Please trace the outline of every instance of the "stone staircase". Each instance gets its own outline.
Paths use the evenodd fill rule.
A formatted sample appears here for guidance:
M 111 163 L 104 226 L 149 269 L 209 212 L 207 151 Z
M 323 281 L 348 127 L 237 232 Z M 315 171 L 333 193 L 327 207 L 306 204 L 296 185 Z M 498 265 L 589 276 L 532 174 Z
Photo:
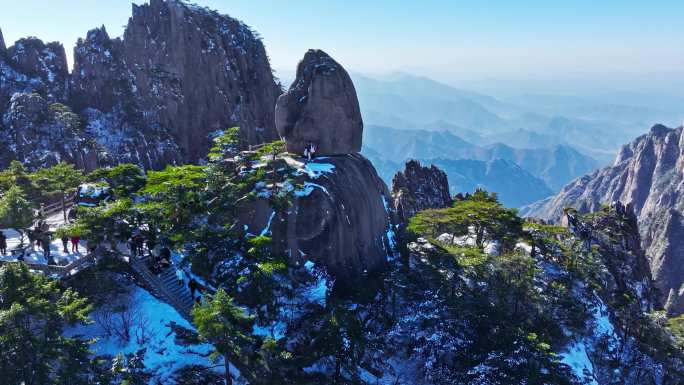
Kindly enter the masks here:
M 183 285 L 179 285 L 175 273 L 175 267 L 173 265 L 162 270 L 158 275 L 153 273 L 148 267 L 147 263 L 150 257 L 148 256 L 144 258 L 130 258 L 130 264 L 137 275 L 148 287 L 155 294 L 161 299 L 172 306 L 186 319 L 191 323 L 191 312 L 194 302 L 187 284 L 187 276 Z

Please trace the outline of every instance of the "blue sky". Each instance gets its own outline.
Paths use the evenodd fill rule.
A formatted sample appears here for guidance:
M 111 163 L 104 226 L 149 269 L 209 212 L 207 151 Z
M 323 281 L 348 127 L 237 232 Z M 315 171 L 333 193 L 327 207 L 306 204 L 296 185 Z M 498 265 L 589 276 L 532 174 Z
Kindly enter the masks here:
M 679 71 L 684 67 L 684 30 L 681 26 L 684 7 L 684 1 L 582 0 L 517 0 L 427 0 L 423 1 L 391 0 L 354 0 L 336 1 L 314 0 L 197 0 L 197 2 L 243 20 L 261 33 L 274 67 L 278 70 L 292 70 L 307 48 L 323 48 L 350 70 L 371 73 L 406 71 L 442 78 L 551 76 L 578 73 L 663 73 Z M 92 27 L 104 24 L 114 37 L 121 34 L 130 14 L 130 0 L 0 0 L 0 26 L 8 44 L 21 36 L 34 35 L 46 40 L 58 40 L 64 43 L 69 56 L 75 40 Z

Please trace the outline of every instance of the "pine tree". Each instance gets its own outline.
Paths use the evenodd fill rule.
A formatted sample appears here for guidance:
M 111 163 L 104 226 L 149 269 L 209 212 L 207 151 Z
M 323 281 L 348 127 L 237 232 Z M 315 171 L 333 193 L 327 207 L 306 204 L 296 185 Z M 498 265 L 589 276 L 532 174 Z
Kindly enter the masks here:
M 86 372 L 90 370 L 84 353 L 87 349 L 87 342 L 76 338 L 65 337 L 62 332 L 65 325 L 80 322 L 89 322 L 88 317 L 91 307 L 87 301 L 71 290 L 61 291 L 58 282 L 50 279 L 41 274 L 31 273 L 24 264 L 13 264 L 0 267 L 0 353 L 0 377 L 3 383 L 12 384 L 41 385 L 55 382 L 60 383 L 60 377 L 64 378 L 66 383 L 75 383 L 66 381 L 66 377 L 73 379 L 83 379 Z M 69 373 L 64 373 L 65 365 L 72 365 Z
M 218 292 L 200 305 L 195 307 L 192 312 L 194 322 L 201 336 L 213 344 L 216 350 L 216 354 L 222 356 L 224 360 L 226 385 L 232 385 L 232 378 L 229 367 L 231 362 L 239 362 L 245 358 L 245 352 L 253 342 L 250 332 L 253 322 L 253 318 L 246 314 L 244 310 L 235 304 L 233 299 L 223 290 L 219 288 Z
M 24 230 L 32 225 L 35 218 L 35 213 L 21 188 L 17 186 L 13 186 L 6 191 L 0 199 L 0 223 L 3 227 L 16 229 L 20 234 L 20 244 L 23 245 L 24 235 Z
M 66 199 L 67 195 L 75 192 L 77 187 L 83 180 L 83 175 L 82 171 L 75 169 L 73 165 L 61 162 L 54 166 L 37 171 L 34 175 L 35 182 L 42 190 L 47 191 L 52 194 L 59 194 L 61 205 L 65 223 L 67 221 L 66 206 Z

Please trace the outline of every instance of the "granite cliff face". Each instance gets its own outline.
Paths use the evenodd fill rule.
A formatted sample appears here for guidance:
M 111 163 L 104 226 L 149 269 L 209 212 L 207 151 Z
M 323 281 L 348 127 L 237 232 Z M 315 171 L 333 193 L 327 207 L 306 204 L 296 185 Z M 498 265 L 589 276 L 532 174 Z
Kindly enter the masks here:
M 396 173 L 392 182 L 392 193 L 393 205 L 399 219 L 402 223 L 406 224 L 410 218 L 419 211 L 427 209 L 448 207 L 452 202 L 446 173 L 433 165 L 429 167 L 423 167 L 418 160 L 410 160 L 406 162 L 404 171 Z
M 317 155 L 338 155 L 361 152 L 363 124 L 355 88 L 346 70 L 322 50 L 309 50 L 298 65 L 296 78 L 287 92 L 279 97 L 276 106 L 276 126 L 280 135 L 286 142 L 288 152 L 301 154 L 309 143 L 315 144 Z
M 0 113 L 4 114 L 9 107 L 10 100 L 15 93 L 36 93 L 49 103 L 62 103 L 78 114 L 82 123 L 78 139 L 90 142 L 96 147 L 96 164 L 101 165 L 123 162 L 133 162 L 148 168 L 158 168 L 170 163 L 197 162 L 205 156 L 215 133 L 228 127 L 239 126 L 245 146 L 277 139 L 274 121 L 274 105 L 281 90 L 272 73 L 264 47 L 258 35 L 242 22 L 210 10 L 175 0 L 153 0 L 148 4 L 133 7 L 133 14 L 128 23 L 123 38 L 111 39 L 103 27 L 89 31 L 85 39 L 79 39 L 74 50 L 74 70 L 69 75 L 64 48 L 58 43 L 45 44 L 36 38 L 23 39 L 6 49 L 0 47 Z M 36 148 L 34 154 L 15 154 L 16 159 L 53 159 L 38 153 L 52 150 L 47 148 Z M 22 126 L 14 124 L 13 128 L 30 136 L 37 134 L 32 125 Z M 46 164 L 36 163 L 28 166 L 39 167 Z
M 579 178 L 564 188 L 558 195 L 528 207 L 523 211 L 524 215 L 554 220 L 560 219 L 564 207 L 573 207 L 582 212 L 596 211 L 603 204 L 619 201 L 632 206 L 638 219 L 642 245 L 649 259 L 654 280 L 662 295 L 662 301 L 670 312 L 678 314 L 684 312 L 684 141 L 681 127 L 672 129 L 656 124 L 649 132 L 622 148 L 613 165 Z

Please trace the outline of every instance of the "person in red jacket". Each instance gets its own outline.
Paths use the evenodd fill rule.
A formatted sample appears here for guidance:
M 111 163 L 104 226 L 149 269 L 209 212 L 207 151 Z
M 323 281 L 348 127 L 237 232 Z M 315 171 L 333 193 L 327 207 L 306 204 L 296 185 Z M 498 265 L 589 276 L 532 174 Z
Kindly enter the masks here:
M 77 253 L 79 252 L 78 248 L 80 241 L 80 237 L 78 236 L 73 236 L 71 237 L 72 253 Z

